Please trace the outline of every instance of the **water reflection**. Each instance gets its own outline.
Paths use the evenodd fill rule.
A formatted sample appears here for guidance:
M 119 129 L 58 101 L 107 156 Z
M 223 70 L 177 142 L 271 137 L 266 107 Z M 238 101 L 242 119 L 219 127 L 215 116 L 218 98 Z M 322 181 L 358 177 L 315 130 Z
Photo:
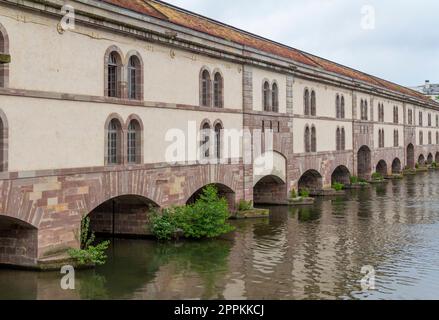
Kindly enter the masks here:
M 272 206 L 270 219 L 235 221 L 237 231 L 225 239 L 212 241 L 160 244 L 150 241 L 116 240 L 108 252 L 109 258 L 107 265 L 95 270 L 77 272 L 77 287 L 75 291 L 62 291 L 59 284 L 61 277 L 58 273 L 40 273 L 4 270 L 0 270 L 0 298 L 44 299 L 377 299 L 438 298 L 439 286 L 439 200 L 437 196 L 439 189 L 439 172 L 433 172 L 384 183 L 367 189 L 353 190 L 342 196 L 318 200 L 314 206 L 292 208 Z M 360 291 L 361 268 L 366 265 L 374 266 L 377 273 L 375 291 L 364 293 Z

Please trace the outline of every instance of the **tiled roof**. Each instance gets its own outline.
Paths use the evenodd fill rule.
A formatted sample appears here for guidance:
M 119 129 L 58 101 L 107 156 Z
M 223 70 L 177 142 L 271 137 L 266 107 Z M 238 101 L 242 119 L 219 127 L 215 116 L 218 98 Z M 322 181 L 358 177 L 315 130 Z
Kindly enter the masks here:
M 416 91 L 344 66 L 333 62 L 287 46 L 282 45 L 221 23 L 182 9 L 170 5 L 161 1 L 151 0 L 101 0 L 101 1 L 143 14 L 167 21 L 187 28 L 229 41 L 265 52 L 289 59 L 293 61 L 314 67 L 318 67 L 324 70 L 357 80 L 361 81 L 393 91 L 426 101 L 431 102 L 429 98 L 422 94 Z

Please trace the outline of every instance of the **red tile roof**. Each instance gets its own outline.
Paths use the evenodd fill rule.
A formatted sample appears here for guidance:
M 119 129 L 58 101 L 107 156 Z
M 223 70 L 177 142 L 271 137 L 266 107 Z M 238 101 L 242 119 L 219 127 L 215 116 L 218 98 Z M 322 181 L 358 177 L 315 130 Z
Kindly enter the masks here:
M 285 58 L 290 59 L 296 62 L 315 67 L 319 67 L 327 71 L 384 88 L 389 90 L 408 95 L 412 97 L 426 101 L 433 102 L 432 100 L 418 92 L 390 82 L 333 62 L 301 51 L 257 36 L 210 19 L 165 3 L 161 1 L 151 0 L 100 0 L 110 4 L 127 9 L 163 20 L 226 40 Z

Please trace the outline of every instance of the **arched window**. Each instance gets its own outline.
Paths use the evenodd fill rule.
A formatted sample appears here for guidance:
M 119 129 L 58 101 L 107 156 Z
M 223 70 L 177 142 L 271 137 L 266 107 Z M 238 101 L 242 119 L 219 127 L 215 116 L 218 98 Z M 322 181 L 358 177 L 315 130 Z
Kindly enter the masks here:
M 309 127 L 307 126 L 306 125 L 304 137 L 305 152 L 307 153 L 311 152 L 311 132 Z
M 272 88 L 272 111 L 275 112 L 279 112 L 279 96 L 278 87 L 276 83 L 273 83 Z
M 399 147 L 399 132 L 398 130 L 394 130 L 394 147 Z
M 439 117 L 437 114 L 436 117 L 436 127 L 439 127 Z
M 336 133 L 336 149 L 337 151 L 341 150 L 341 132 L 340 128 L 337 128 Z
M 206 107 L 210 107 L 211 105 L 211 79 L 210 74 L 208 70 L 203 70 L 201 73 L 201 83 L 200 88 L 201 86 L 200 98 L 201 106 Z
M 142 86 L 141 82 L 142 65 L 140 59 L 134 55 L 129 58 L 128 64 L 128 98 L 134 100 L 142 100 L 141 91 Z
M 340 147 L 342 151 L 346 150 L 346 139 L 345 130 L 343 127 L 341 130 L 341 145 Z
M 336 98 L 336 118 L 339 119 L 341 118 L 341 106 L 340 97 L 337 93 Z
M 116 119 L 112 119 L 109 123 L 107 130 L 107 164 L 111 165 L 122 164 L 122 130 L 121 123 Z
M 107 90 L 106 95 L 109 97 L 121 98 L 121 87 L 120 89 L 121 77 L 122 61 L 120 56 L 118 52 L 114 51 L 109 54 L 107 65 Z
M 310 115 L 310 96 L 309 91 L 307 88 L 304 93 L 304 115 Z
M 317 152 L 317 143 L 316 128 L 313 126 L 312 125 L 311 132 L 311 152 Z
M 223 128 L 221 124 L 219 123 L 218 122 L 215 126 L 215 152 L 217 159 L 221 159 L 222 151 L 222 141 L 221 136 Z
M 210 157 L 210 139 L 211 129 L 210 124 L 206 122 L 202 127 L 202 134 L 201 132 L 202 137 L 201 142 L 202 146 L 201 150 L 202 152 L 201 154 L 204 159 L 209 159 Z
M 316 94 L 314 90 L 311 93 L 311 116 L 316 116 Z
M 9 74 L 9 65 L 8 67 L 11 57 L 10 59 L 9 50 L 9 41 L 8 36 L 4 27 L 0 24 L 0 86 L 1 88 L 6 87 L 8 86 Z
M 419 112 L 419 126 L 421 126 L 422 128 L 423 124 L 423 113 L 421 112 Z
M 341 107 L 340 114 L 340 118 L 343 119 L 345 118 L 345 100 L 343 95 L 341 96 L 341 100 L 340 109 Z
M 379 140 L 378 142 L 379 144 L 379 148 L 384 148 L 385 146 L 385 140 L 384 133 L 384 129 L 380 129 L 379 132 L 379 138 L 378 136 Z
M 432 135 L 431 131 L 429 132 L 428 133 L 428 144 L 431 145 L 432 145 Z
M 411 125 L 413 124 L 413 112 L 410 108 L 408 111 L 408 124 Z
M 394 106 L 394 123 L 397 124 L 399 123 L 399 108 L 396 106 Z
M 138 121 L 134 119 L 135 120 L 131 120 L 128 126 L 127 137 L 127 162 L 130 164 L 139 164 L 141 161 L 141 129 L 140 125 Z
M 438 146 L 439 142 L 439 132 L 436 132 L 436 143 Z
M 218 72 L 216 72 L 214 76 L 214 107 L 219 108 L 223 108 L 224 105 L 223 100 L 223 79 L 222 75 Z
M 0 109 L 0 172 L 3 172 L 8 170 L 8 159 L 7 146 L 8 148 L 7 139 L 7 128 L 6 119 L 2 111 Z M 2 119 L 4 118 L 5 120 Z
M 430 113 L 428 115 L 428 126 L 430 127 L 432 124 L 432 117 Z
M 419 134 L 419 145 L 421 145 L 422 147 L 423 143 L 423 133 L 422 130 Z
M 270 86 L 268 82 L 266 80 L 263 85 L 263 105 L 264 111 L 271 111 L 270 108 Z

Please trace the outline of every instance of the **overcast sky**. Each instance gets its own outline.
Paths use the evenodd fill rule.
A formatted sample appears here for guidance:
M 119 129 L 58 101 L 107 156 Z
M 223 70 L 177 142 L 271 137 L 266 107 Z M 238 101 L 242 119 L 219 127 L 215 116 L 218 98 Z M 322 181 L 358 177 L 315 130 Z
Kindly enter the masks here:
M 343 64 L 406 86 L 421 85 L 428 79 L 435 83 L 439 83 L 439 1 L 435 0 L 280 0 L 273 1 L 259 0 L 164 0 L 178 6 L 226 23 L 245 30 Z M 375 29 L 362 28 L 371 26 L 368 13 L 372 12 L 368 8 L 375 9 Z

